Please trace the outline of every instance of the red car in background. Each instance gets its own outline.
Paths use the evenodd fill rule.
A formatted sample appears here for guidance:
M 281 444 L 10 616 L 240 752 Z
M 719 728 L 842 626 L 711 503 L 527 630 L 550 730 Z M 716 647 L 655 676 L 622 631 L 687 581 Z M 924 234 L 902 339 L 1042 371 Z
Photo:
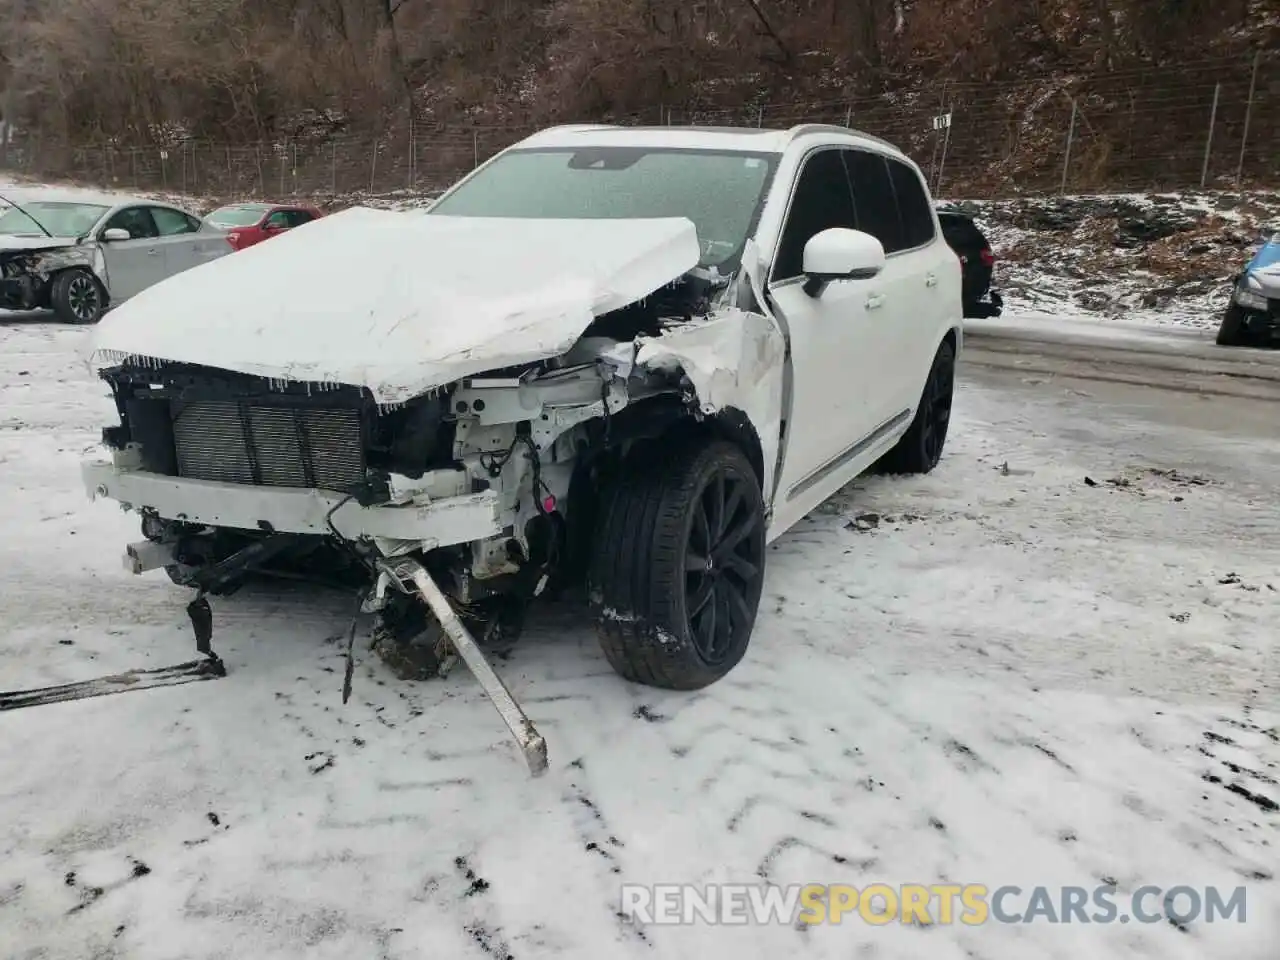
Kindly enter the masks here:
M 234 250 L 242 250 L 286 231 L 324 216 L 320 210 L 312 206 L 261 202 L 248 202 L 222 206 L 204 218 L 209 223 L 220 229 L 227 231 L 227 238 Z

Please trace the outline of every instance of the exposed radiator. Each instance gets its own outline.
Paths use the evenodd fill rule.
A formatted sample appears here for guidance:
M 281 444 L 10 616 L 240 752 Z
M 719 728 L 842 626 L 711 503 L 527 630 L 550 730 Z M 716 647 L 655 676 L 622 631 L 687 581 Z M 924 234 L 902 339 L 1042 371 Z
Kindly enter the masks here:
M 311 488 L 347 493 L 364 482 L 366 466 L 360 413 L 357 409 L 270 405 L 230 401 L 197 401 L 173 405 L 173 428 L 179 477 L 253 485 Z

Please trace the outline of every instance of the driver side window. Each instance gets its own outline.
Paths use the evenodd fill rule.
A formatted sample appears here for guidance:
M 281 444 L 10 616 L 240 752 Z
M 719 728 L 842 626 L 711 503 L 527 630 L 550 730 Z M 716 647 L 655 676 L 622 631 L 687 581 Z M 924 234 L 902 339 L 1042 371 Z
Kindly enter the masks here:
M 803 252 L 805 244 L 817 233 L 833 227 L 856 229 L 857 223 L 853 197 L 841 152 L 835 148 L 827 148 L 810 155 L 803 164 L 787 216 L 773 265 L 772 282 L 779 282 L 801 276 L 803 272 Z
M 266 229 L 284 229 L 291 226 L 287 212 L 278 210 L 272 213 L 264 222 L 263 227 Z
M 129 232 L 131 239 L 154 238 L 158 237 L 158 231 L 149 210 L 144 207 L 131 207 L 120 211 L 108 220 L 102 231 L 118 228 L 124 229 Z

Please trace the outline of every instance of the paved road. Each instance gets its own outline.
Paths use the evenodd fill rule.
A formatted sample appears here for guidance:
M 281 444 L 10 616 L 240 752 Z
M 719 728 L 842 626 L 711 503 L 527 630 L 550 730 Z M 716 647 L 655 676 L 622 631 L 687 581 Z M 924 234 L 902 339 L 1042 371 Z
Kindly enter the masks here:
M 1077 323 L 1054 326 L 1021 325 L 1003 321 L 972 324 L 966 332 L 964 357 L 967 368 L 1004 369 L 1031 375 L 1160 387 L 1165 390 L 1280 402 L 1280 351 L 1219 347 L 1203 336 L 1188 336 L 1186 331 L 1115 329 Z
M 965 381 L 1038 399 L 1058 398 L 1059 403 L 1070 403 L 1082 422 L 1097 420 L 1114 421 L 1118 416 L 1167 428 L 1218 433 L 1224 437 L 1251 438 L 1273 442 L 1280 438 L 1280 383 L 1274 392 L 1261 387 L 1252 395 L 1220 391 L 1197 390 L 1182 374 L 1147 368 L 1130 368 L 1139 382 L 1114 378 L 1114 367 L 1105 361 L 1049 359 L 1035 354 L 1021 354 L 1011 361 L 1006 354 L 966 347 L 960 377 Z M 1198 441 L 1188 438 L 1187 453 L 1192 456 Z M 1261 447 L 1257 455 L 1265 456 Z

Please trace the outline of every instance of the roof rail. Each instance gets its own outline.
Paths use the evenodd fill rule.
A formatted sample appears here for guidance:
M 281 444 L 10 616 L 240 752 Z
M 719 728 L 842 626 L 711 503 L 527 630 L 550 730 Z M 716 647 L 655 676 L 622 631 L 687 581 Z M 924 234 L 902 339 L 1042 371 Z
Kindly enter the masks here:
M 854 128 L 834 124 L 814 123 L 808 123 L 791 127 L 787 132 L 788 138 L 793 139 L 803 135 L 814 133 L 850 133 L 889 148 L 897 152 L 901 152 L 901 148 L 885 139 Z
M 581 130 L 615 129 L 619 126 L 616 124 L 586 122 L 574 123 L 561 124 L 536 130 L 534 135 L 555 131 L 560 132 Z

